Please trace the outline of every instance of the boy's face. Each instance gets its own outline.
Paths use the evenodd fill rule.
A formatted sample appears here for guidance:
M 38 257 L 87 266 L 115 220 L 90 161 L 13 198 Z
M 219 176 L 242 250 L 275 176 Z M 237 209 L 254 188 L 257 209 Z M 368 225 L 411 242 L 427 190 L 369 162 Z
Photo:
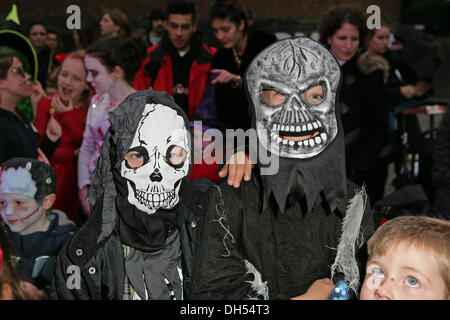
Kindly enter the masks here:
M 361 292 L 360 300 L 439 300 L 447 298 L 445 281 L 442 277 L 438 262 L 435 256 L 429 250 L 422 248 L 418 248 L 402 243 L 396 246 L 389 248 L 384 256 L 376 255 L 372 256 L 367 265 L 367 274 Z
M 3 220 L 13 232 L 22 232 L 26 230 L 36 222 L 41 216 L 43 211 L 45 212 L 41 206 L 39 206 L 35 199 L 28 196 L 11 193 L 0 193 L 0 214 Z

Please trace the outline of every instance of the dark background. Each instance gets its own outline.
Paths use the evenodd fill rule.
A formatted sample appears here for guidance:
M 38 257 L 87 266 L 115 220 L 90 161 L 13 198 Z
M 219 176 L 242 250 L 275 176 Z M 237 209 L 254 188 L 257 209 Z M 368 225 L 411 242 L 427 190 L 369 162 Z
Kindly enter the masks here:
M 425 32 L 432 34 L 438 39 L 441 49 L 442 63 L 437 72 L 434 82 L 435 98 L 450 99 L 450 63 L 448 59 L 450 55 L 450 0 L 342 0 L 241 0 L 242 4 L 252 9 L 256 16 L 256 27 L 271 32 L 284 32 L 294 35 L 299 32 L 309 35 L 318 29 L 320 18 L 331 8 L 345 4 L 352 5 L 365 12 L 369 5 L 375 4 L 380 7 L 382 19 L 389 23 L 394 29 L 400 25 L 407 24 L 422 25 Z M 148 24 L 147 19 L 152 7 L 165 7 L 167 0 L 136 0 L 132 1 L 116 0 L 83 0 L 79 1 L 69 0 L 0 0 L 0 20 L 4 19 L 10 10 L 13 3 L 17 4 L 20 21 L 23 28 L 34 19 L 43 19 L 49 25 L 58 26 L 69 40 L 71 33 L 66 27 L 66 21 L 69 15 L 66 11 L 67 7 L 74 4 L 79 6 L 81 10 L 82 26 L 88 23 L 97 27 L 103 8 L 112 7 L 121 8 L 127 15 L 134 32 L 143 33 Z M 199 23 L 199 29 L 203 32 L 206 42 L 217 44 L 209 28 L 209 9 L 213 2 L 212 0 L 195 0 Z

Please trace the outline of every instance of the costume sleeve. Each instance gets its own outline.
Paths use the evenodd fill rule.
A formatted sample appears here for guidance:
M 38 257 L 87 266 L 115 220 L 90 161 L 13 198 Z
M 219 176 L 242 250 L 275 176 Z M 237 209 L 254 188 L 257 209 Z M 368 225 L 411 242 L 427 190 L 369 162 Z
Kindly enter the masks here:
M 78 157 L 78 188 L 81 189 L 85 186 L 90 184 L 89 163 L 91 155 L 95 152 L 95 136 L 91 124 L 93 116 L 93 109 L 91 106 L 88 111 L 86 125 L 83 135 L 83 138 Z
M 221 192 L 220 187 L 216 186 L 209 189 L 205 220 L 200 235 L 200 244 L 198 248 L 196 260 L 194 263 L 192 291 L 191 299 L 234 299 L 238 300 L 247 299 L 252 295 L 252 289 L 249 281 L 253 280 L 253 276 L 247 272 L 246 263 L 239 250 L 240 237 L 239 224 L 243 222 L 239 219 L 243 212 L 235 206 L 237 198 L 232 206 L 232 197 L 227 197 L 224 202 Z

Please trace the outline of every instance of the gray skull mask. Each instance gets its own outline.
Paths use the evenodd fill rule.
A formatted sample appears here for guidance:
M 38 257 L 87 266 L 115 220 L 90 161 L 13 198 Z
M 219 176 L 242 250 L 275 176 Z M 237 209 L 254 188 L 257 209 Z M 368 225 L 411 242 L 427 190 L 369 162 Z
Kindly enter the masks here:
M 183 118 L 177 114 L 176 110 L 160 104 L 147 104 L 142 114 L 143 116 L 140 122 L 130 147 L 121 165 L 121 175 L 127 180 L 128 190 L 128 201 L 140 210 L 150 214 L 154 214 L 158 208 L 171 209 L 179 202 L 179 191 L 182 179 L 189 173 L 190 153 L 188 132 Z
M 272 153 L 282 157 L 303 159 L 310 158 L 319 154 L 333 141 L 337 134 L 338 129 L 336 117 L 336 96 L 340 80 L 340 67 L 333 55 L 324 47 L 318 43 L 308 38 L 301 37 L 294 39 L 288 39 L 277 42 L 263 50 L 251 63 L 246 73 L 247 88 L 254 107 L 257 133 L 259 140 L 263 147 Z M 279 100 L 269 100 L 265 94 L 270 91 L 277 93 Z

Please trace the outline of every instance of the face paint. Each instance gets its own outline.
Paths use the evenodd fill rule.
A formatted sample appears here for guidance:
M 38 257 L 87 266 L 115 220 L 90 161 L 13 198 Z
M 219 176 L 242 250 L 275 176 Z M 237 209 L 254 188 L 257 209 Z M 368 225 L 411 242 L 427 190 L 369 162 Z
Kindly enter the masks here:
M 11 193 L 7 194 L 3 193 L 0 196 L 0 214 L 3 220 L 13 232 L 21 232 L 23 231 L 35 223 L 41 216 L 43 209 L 37 203 L 35 199 L 24 195 Z
M 128 201 L 139 209 L 149 214 L 154 213 L 158 208 L 169 209 L 174 207 L 180 199 L 178 194 L 182 179 L 188 174 L 190 154 L 187 132 L 183 118 L 173 109 L 160 104 L 147 104 L 132 143 L 121 165 L 121 175 L 127 180 L 128 190 Z
M 310 158 L 322 152 L 333 141 L 337 134 L 337 122 L 335 112 L 335 102 L 339 80 L 339 65 L 336 60 L 327 49 L 311 39 L 305 38 L 297 38 L 278 42 L 263 51 L 251 64 L 246 75 L 249 91 L 255 110 L 258 137 L 262 145 L 274 154 L 284 157 L 301 159 Z

